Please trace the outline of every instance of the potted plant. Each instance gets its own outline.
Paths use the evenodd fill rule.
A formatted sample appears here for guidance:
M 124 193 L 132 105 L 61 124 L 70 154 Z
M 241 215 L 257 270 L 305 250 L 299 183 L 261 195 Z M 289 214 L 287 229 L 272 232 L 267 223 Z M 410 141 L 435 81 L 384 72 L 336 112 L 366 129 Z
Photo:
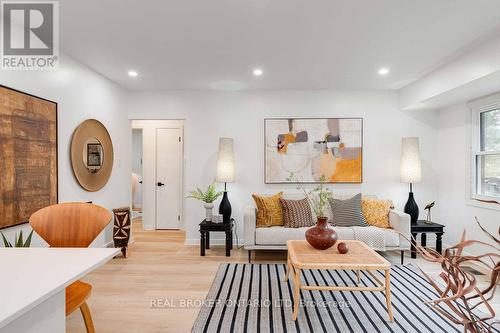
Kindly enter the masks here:
M 19 238 L 17 237 L 17 233 L 15 234 L 14 241 L 14 245 L 7 240 L 4 234 L 0 232 L 1 236 L 2 236 L 3 242 L 5 247 L 30 247 L 33 231 L 34 230 L 31 231 L 26 240 L 27 241 L 23 241 L 23 236 L 22 229 L 19 234 Z
M 317 224 L 306 231 L 305 236 L 308 243 L 316 249 L 325 250 L 333 246 L 337 240 L 337 234 L 328 224 L 326 214 L 327 205 L 332 197 L 332 192 L 324 184 L 327 179 L 323 174 L 319 179 L 320 184 L 314 188 L 308 191 L 298 179 L 292 174 L 286 179 L 289 181 L 295 180 L 298 184 L 297 189 L 301 190 L 307 199 L 317 217 Z
M 214 182 L 210 185 L 208 187 L 206 191 L 202 191 L 198 186 L 195 190 L 189 192 L 188 198 L 193 198 L 204 202 L 204 207 L 206 210 L 206 221 L 212 221 L 212 210 L 214 206 L 213 202 L 219 198 L 223 193 L 222 191 L 217 191 L 216 187 L 216 183 L 214 179 Z

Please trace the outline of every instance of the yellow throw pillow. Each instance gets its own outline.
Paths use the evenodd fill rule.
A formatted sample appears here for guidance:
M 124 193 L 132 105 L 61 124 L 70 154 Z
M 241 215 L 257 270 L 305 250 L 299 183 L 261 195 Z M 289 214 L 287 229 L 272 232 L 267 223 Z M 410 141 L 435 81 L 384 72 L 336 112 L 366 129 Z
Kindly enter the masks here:
M 257 227 L 283 226 L 283 219 L 282 206 L 280 200 L 283 196 L 283 192 L 280 192 L 275 195 L 271 196 L 260 196 L 253 194 L 252 196 L 255 202 L 257 207 L 256 222 L 256 227 Z
M 366 198 L 362 197 L 362 212 L 366 220 L 369 225 L 375 226 L 383 228 L 390 228 L 389 219 L 389 211 L 393 208 L 393 204 L 391 200 L 381 200 L 370 198 Z

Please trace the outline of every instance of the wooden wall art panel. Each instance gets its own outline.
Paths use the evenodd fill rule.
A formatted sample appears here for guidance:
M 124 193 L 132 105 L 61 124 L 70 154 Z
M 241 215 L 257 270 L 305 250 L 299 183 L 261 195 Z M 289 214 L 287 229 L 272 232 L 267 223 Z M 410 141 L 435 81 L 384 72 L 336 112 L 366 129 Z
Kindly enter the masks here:
M 57 103 L 5 87 L 0 86 L 0 229 L 27 222 L 32 213 L 44 207 L 57 203 L 58 194 L 57 167 Z

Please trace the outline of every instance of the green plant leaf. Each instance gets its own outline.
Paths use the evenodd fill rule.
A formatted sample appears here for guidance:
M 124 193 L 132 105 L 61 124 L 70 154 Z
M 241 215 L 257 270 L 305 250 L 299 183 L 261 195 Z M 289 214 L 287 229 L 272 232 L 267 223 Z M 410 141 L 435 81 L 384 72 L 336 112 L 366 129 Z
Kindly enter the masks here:
M 31 230 L 31 231 L 24 244 L 23 243 L 23 247 L 30 247 L 31 242 L 32 238 L 32 237 L 34 230 Z
M 8 241 L 3 233 L 0 232 L 1 235 L 3 239 L 4 245 L 6 247 L 12 247 L 12 244 L 9 242 Z
M 289 181 L 295 180 L 298 184 L 297 189 L 301 190 L 309 202 L 316 215 L 319 217 L 325 217 L 326 208 L 329 200 L 332 198 L 332 193 L 330 189 L 326 187 L 323 183 L 327 182 L 327 177 L 323 174 L 319 179 L 320 184 L 307 191 L 302 182 L 291 172 L 290 175 L 287 179 Z
M 23 236 L 22 231 L 21 229 L 19 236 L 19 238 L 17 238 L 17 233 L 15 236 L 15 247 L 22 247 L 23 245 Z
M 220 191 L 217 191 L 216 186 L 216 181 L 214 180 L 207 188 L 206 192 L 202 191 L 198 186 L 195 191 L 190 191 L 189 194 L 188 198 L 193 198 L 202 201 L 206 203 L 212 203 L 224 193 Z

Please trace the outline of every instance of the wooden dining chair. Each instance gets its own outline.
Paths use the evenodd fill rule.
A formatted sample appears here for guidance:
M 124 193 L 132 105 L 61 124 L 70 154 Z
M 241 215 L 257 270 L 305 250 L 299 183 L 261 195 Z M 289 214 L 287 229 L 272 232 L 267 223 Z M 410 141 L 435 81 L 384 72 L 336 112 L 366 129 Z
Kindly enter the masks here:
M 48 243 L 50 247 L 88 247 L 99 234 L 111 221 L 112 215 L 107 209 L 97 205 L 86 203 L 63 203 L 46 207 L 37 211 L 30 217 L 29 222 L 32 228 Z M 94 328 L 89 308 L 86 302 L 91 293 L 92 287 L 90 284 L 78 280 L 70 285 L 66 289 L 66 317 L 80 307 L 85 324 L 88 333 L 95 333 Z

